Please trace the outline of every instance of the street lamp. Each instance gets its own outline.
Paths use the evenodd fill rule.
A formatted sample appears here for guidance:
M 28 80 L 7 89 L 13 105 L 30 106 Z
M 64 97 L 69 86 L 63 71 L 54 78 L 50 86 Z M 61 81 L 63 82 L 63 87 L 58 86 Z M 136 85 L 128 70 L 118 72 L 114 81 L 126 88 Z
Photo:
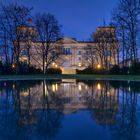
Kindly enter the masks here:
M 97 66 L 97 69 L 100 69 L 101 67 L 101 65 L 99 63 Z
M 101 90 L 101 84 L 99 82 L 97 85 L 97 89 L 100 90 Z
M 55 64 L 55 68 L 58 68 L 58 66 L 59 65 Z
M 55 63 L 53 61 L 52 66 L 55 66 Z
M 12 64 L 12 68 L 14 69 L 15 68 L 15 64 Z

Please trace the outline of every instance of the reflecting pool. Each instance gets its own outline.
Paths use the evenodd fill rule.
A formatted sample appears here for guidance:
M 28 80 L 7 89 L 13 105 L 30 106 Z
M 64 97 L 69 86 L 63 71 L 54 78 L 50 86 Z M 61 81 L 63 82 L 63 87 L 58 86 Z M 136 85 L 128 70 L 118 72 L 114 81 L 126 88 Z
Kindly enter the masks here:
M 140 140 L 140 132 L 139 134 L 140 126 L 140 82 L 136 82 L 126 81 L 125 82 L 119 81 L 79 81 L 68 79 L 70 80 L 52 81 L 45 81 L 47 80 L 39 81 L 1 81 L 0 84 L 0 140 Z

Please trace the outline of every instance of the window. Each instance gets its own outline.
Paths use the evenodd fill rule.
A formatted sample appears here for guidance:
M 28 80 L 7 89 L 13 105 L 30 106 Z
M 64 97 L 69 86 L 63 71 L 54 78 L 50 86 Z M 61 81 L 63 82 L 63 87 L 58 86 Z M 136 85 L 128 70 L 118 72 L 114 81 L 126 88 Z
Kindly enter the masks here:
M 55 51 L 53 51 L 51 52 L 52 56 L 55 56 Z
M 80 51 L 78 51 L 78 55 L 81 55 L 83 53 Z
M 85 54 L 86 52 L 86 56 L 87 55 L 90 53 L 86 50 Z
M 65 55 L 71 54 L 71 48 L 63 48 L 63 54 L 67 54 Z
M 28 55 L 27 50 L 22 50 L 21 53 L 22 56 L 27 56 Z
M 86 57 L 85 60 L 88 61 L 88 57 Z
M 23 60 L 23 63 L 26 64 L 29 62 L 27 60 Z
M 111 52 L 107 50 L 105 52 L 106 57 L 107 56 L 111 55 Z
M 80 62 L 82 60 L 80 56 L 79 59 Z

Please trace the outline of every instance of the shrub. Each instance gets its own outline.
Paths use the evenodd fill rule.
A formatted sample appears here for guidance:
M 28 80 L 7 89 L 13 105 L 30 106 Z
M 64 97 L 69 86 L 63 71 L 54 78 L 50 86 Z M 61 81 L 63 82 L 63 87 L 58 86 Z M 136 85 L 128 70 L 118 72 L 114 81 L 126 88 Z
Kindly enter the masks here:
M 62 74 L 62 70 L 59 68 L 48 68 L 46 72 L 48 74 Z
M 90 67 L 87 68 L 83 70 L 78 70 L 77 68 L 76 73 L 79 74 L 93 74 L 93 69 Z
M 110 70 L 109 73 L 112 74 L 120 74 L 120 67 L 118 65 L 114 65 Z
M 3 75 L 14 74 L 14 69 L 12 69 L 11 65 L 6 65 L 0 64 L 0 74 Z
M 120 70 L 120 74 L 125 75 L 126 75 L 130 74 L 130 68 L 128 67 L 122 67 Z
M 34 66 L 30 66 L 24 63 L 22 63 L 19 65 L 19 69 L 18 74 L 41 74 L 42 72 L 42 70 L 37 68 Z
M 139 75 L 140 73 L 140 62 L 134 62 L 130 68 L 130 73 L 132 74 Z
M 19 74 L 38 74 L 42 73 L 41 69 L 38 69 L 33 66 L 30 66 L 26 65 L 28 64 L 20 63 L 18 72 L 16 72 L 16 68 L 12 68 L 12 64 L 6 65 L 0 64 L 0 74 L 3 75 Z
M 76 70 L 76 73 L 79 74 L 106 74 L 108 72 L 104 69 L 94 69 L 90 67 L 87 68 L 83 70 Z

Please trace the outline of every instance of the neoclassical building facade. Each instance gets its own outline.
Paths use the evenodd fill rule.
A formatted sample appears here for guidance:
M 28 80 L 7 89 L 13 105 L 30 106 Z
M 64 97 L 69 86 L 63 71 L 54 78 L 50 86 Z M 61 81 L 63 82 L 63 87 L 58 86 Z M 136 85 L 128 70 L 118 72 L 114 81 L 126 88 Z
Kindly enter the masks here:
M 57 67 L 61 68 L 63 74 L 74 74 L 76 73 L 76 69 L 82 70 L 90 66 L 90 67 L 97 68 L 104 68 L 108 69 L 112 66 L 116 64 L 117 64 L 118 55 L 118 51 L 119 45 L 117 40 L 115 28 L 113 27 L 98 27 L 95 33 L 93 33 L 93 40 L 91 41 L 77 41 L 76 39 L 72 38 L 66 38 L 66 37 L 59 39 L 55 42 L 51 43 L 52 46 L 56 45 L 63 49 L 60 57 L 54 62 L 53 62 L 48 66 L 50 67 L 59 68 Z M 42 69 L 42 58 L 40 54 L 39 56 L 39 50 L 41 46 L 42 43 L 39 41 L 21 41 L 20 44 L 20 50 L 21 48 L 20 57 L 20 61 L 22 62 L 29 63 L 29 60 L 31 65 Z M 37 35 L 37 32 L 34 27 L 24 27 L 26 26 L 18 28 L 19 32 L 21 30 L 28 30 L 32 32 Z M 29 58 L 27 56 L 28 52 L 30 54 L 30 61 Z M 29 46 L 31 47 L 29 49 L 28 45 Z

